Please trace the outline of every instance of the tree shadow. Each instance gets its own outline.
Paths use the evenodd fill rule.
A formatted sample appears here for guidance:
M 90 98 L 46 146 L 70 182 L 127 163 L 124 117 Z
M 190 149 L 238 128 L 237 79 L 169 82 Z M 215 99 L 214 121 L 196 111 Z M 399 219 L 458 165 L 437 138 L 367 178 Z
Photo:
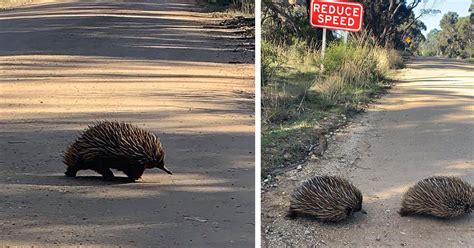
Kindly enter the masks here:
M 417 59 L 413 61 L 410 62 L 408 67 L 412 69 L 420 69 L 418 70 L 425 69 L 430 69 L 434 70 L 441 69 L 448 69 L 468 71 L 473 71 L 474 67 L 471 63 L 471 65 L 466 65 L 465 61 L 450 59 L 434 57 L 417 57 Z
M 62 150 L 78 135 L 77 127 L 87 123 L 84 116 L 76 116 L 77 120 L 59 125 L 52 125 L 39 120 L 34 124 L 7 124 L 13 128 L 0 130 L 1 167 L 3 171 L 0 177 L 0 195 L 5 201 L 0 202 L 0 216 L 2 228 L 0 239 L 7 244 L 25 243 L 46 244 L 122 245 L 133 244 L 141 246 L 173 245 L 184 246 L 201 246 L 216 245 L 228 247 L 250 246 L 254 244 L 254 161 L 253 150 L 254 136 L 253 132 L 235 133 L 207 133 L 193 134 L 165 132 L 159 135 L 167 152 L 166 162 L 175 174 L 169 175 L 153 169 L 145 171 L 142 181 L 135 183 L 128 183 L 127 179 L 119 173 L 116 181 L 106 182 L 93 171 L 81 171 L 77 178 L 68 178 L 63 175 L 65 168 L 61 161 Z M 87 232 L 82 231 L 84 226 L 88 227 Z
M 61 55 L 94 56 L 147 60 L 159 60 L 227 63 L 241 61 L 241 56 L 248 57 L 249 61 L 253 58 L 253 51 L 239 50 L 232 46 L 235 42 L 221 39 L 224 33 L 232 36 L 232 32 L 224 30 L 214 30 L 218 33 L 202 28 L 204 24 L 210 21 L 209 16 L 199 12 L 190 4 L 180 4 L 179 1 L 163 3 L 93 2 L 80 1 L 58 4 L 36 5 L 15 10 L 0 12 L 0 56 L 11 55 Z

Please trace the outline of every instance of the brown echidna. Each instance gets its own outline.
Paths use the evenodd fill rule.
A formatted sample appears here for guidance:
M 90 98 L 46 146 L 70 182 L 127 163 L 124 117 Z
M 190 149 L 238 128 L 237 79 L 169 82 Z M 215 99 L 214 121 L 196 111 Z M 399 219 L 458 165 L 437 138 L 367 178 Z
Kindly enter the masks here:
M 291 198 L 289 211 L 287 216 L 293 219 L 299 215 L 305 215 L 312 216 L 324 222 L 339 222 L 344 220 L 355 212 L 361 211 L 363 198 L 361 192 L 352 184 L 348 180 L 335 176 L 317 176 L 305 182 L 295 190 Z
M 402 207 L 399 212 L 400 216 L 417 215 L 430 215 L 443 218 L 455 217 L 463 214 L 472 212 L 474 205 L 474 189 L 470 184 L 456 177 L 444 176 L 434 176 L 422 180 L 408 190 L 404 195 L 402 201 Z
M 165 154 L 160 141 L 154 134 L 130 124 L 117 122 L 106 121 L 102 121 L 91 124 L 80 136 L 75 142 L 68 147 L 64 154 L 63 161 L 67 166 L 66 176 L 75 177 L 78 171 L 90 169 L 95 171 L 102 175 L 105 180 L 111 180 L 115 177 L 110 169 L 113 168 L 124 172 L 130 179 L 134 181 L 140 178 L 146 168 L 160 168 L 169 174 L 173 173 L 165 167 L 164 162 Z

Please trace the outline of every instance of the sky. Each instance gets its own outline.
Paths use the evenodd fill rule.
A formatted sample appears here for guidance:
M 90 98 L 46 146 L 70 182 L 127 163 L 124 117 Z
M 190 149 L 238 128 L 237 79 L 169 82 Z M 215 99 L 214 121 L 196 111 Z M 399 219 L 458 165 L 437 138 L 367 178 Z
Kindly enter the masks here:
M 460 17 L 467 16 L 469 15 L 469 8 L 473 0 L 424 0 L 414 9 L 415 15 L 419 15 L 421 9 L 426 8 L 432 8 L 441 10 L 441 13 L 435 15 L 429 16 L 424 16 L 420 18 L 426 26 L 427 30 L 422 32 L 426 36 L 429 31 L 435 28 L 439 29 L 439 23 L 441 19 L 444 14 L 450 11 L 457 12 Z

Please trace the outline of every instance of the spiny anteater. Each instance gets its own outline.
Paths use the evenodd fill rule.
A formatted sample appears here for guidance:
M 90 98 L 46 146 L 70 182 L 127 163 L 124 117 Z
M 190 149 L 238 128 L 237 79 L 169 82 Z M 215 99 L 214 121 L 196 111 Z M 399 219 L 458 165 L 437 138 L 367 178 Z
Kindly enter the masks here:
M 118 122 L 106 121 L 101 121 L 90 124 L 86 130 L 78 137 L 76 141 L 68 147 L 64 154 L 63 162 L 68 166 L 65 176 L 74 177 L 78 171 L 90 169 L 95 171 L 102 175 L 105 180 L 111 180 L 115 177 L 110 169 L 113 168 L 124 172 L 130 179 L 134 181 L 140 178 L 146 168 L 160 168 L 169 174 L 173 173 L 165 167 L 164 162 L 165 154 L 160 141 L 154 134 L 130 124 Z
M 324 222 L 339 222 L 344 220 L 355 212 L 361 211 L 363 198 L 361 193 L 355 186 L 345 179 L 335 176 L 317 176 L 305 182 L 295 190 L 291 198 L 289 211 L 287 216 L 293 220 L 298 215 L 305 215 L 312 216 Z
M 470 184 L 456 177 L 444 176 L 434 176 L 422 180 L 408 190 L 404 195 L 402 201 L 402 207 L 399 212 L 400 216 L 417 215 L 430 215 L 443 218 L 455 217 L 463 214 L 472 212 L 474 205 L 474 189 Z

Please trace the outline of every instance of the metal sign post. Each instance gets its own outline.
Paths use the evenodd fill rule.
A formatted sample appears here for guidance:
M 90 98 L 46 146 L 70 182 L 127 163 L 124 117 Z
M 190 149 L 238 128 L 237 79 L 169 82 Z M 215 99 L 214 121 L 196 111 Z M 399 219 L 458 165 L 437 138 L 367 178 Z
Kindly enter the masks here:
M 323 28 L 323 32 L 321 54 L 322 61 L 324 60 L 326 44 L 326 29 L 341 30 L 355 32 L 360 31 L 362 27 L 363 9 L 363 4 L 356 2 L 336 2 L 316 0 L 311 0 L 310 11 L 310 22 L 312 27 L 319 28 Z M 343 39 L 346 44 L 348 34 L 346 32 Z M 324 71 L 324 66 L 322 62 L 321 66 L 321 71 Z
M 325 71 L 324 70 L 324 59 L 325 55 L 326 41 L 326 28 L 323 28 L 322 42 L 321 55 L 321 72 Z

